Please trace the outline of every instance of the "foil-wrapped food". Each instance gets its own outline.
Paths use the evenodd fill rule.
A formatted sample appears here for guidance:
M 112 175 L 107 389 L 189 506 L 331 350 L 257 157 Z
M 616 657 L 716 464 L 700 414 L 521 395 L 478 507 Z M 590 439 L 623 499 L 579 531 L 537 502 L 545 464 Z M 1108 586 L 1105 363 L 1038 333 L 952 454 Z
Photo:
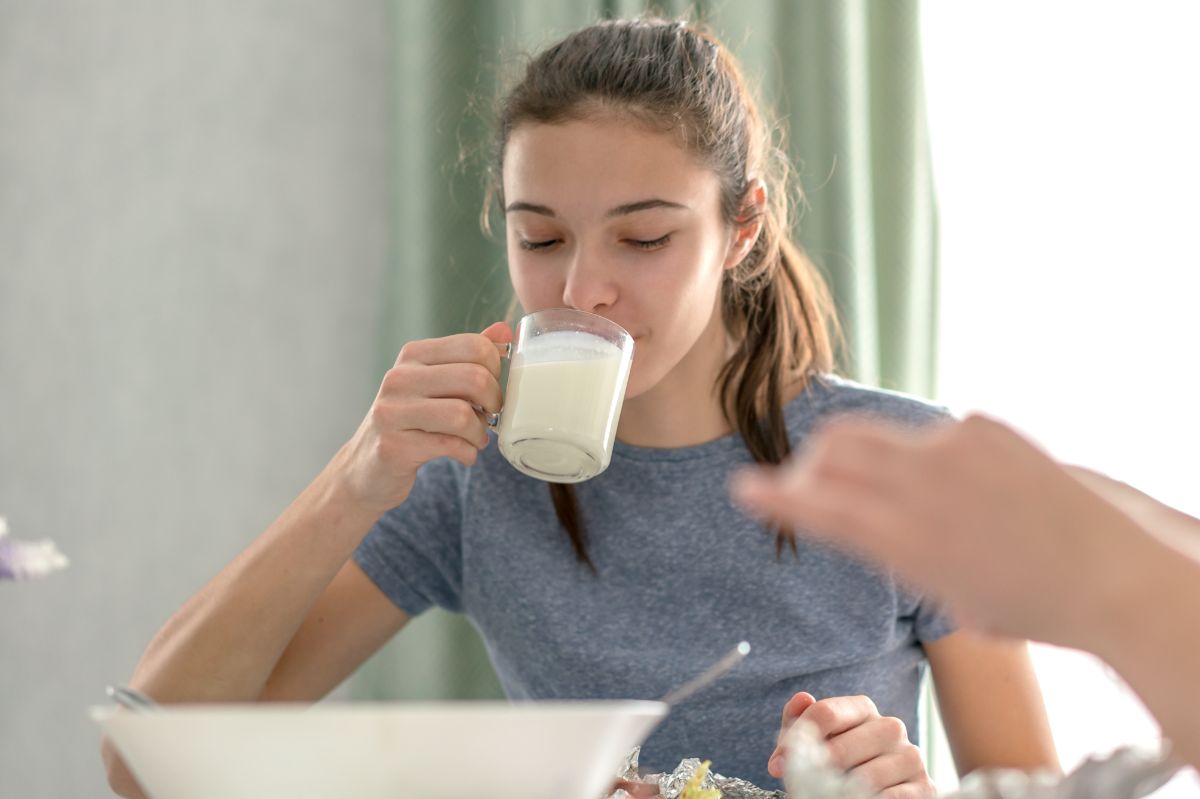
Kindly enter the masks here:
M 643 775 L 638 773 L 638 760 L 641 748 L 635 748 L 626 760 L 618 775 L 619 780 L 648 785 L 658 786 L 658 795 L 664 799 L 789 799 L 785 793 L 760 788 L 744 780 L 725 777 L 709 770 L 709 762 L 694 758 L 684 759 L 672 773 Z M 608 799 L 632 799 L 631 794 L 618 788 Z
M 618 779 L 657 786 L 662 799 L 870 799 L 875 794 L 858 779 L 832 766 L 827 749 L 814 726 L 801 721 L 792 727 L 785 742 L 787 757 L 784 779 L 786 792 L 767 790 L 745 781 L 710 772 L 707 761 L 685 758 L 671 774 L 638 775 L 637 764 L 639 750 L 635 749 L 621 769 Z M 1166 751 L 1149 751 L 1127 748 L 1118 750 L 1108 757 L 1089 760 L 1069 775 L 1061 776 L 1044 772 L 1029 773 L 1013 770 L 997 770 L 977 772 L 968 776 L 956 792 L 946 795 L 941 799 L 1141 799 L 1166 784 L 1181 767 Z M 632 799 L 625 790 L 617 790 L 608 799 Z
M 68 566 L 68 561 L 51 540 L 23 541 L 9 537 L 7 520 L 0 515 L 0 580 L 20 580 L 41 577 Z

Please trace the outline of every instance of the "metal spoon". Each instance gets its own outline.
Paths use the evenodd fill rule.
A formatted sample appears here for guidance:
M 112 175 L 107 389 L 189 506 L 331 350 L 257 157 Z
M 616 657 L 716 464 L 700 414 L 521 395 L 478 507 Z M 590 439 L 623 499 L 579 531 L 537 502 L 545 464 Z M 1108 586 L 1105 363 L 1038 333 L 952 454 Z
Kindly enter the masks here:
M 676 705 L 709 685 L 734 667 L 749 653 L 751 648 L 749 642 L 741 641 L 730 652 L 692 679 L 666 694 L 660 701 L 670 706 Z
M 115 702 L 128 709 L 139 712 L 155 711 L 160 708 L 159 704 L 145 694 L 135 689 L 123 686 L 108 685 L 105 693 Z

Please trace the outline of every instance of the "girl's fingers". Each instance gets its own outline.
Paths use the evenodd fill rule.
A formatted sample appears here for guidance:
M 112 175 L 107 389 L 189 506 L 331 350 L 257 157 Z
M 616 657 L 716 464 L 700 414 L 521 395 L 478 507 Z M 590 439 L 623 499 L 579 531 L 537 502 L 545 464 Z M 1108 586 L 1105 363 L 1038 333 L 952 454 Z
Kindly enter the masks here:
M 493 342 L 499 344 L 504 344 L 512 342 L 515 337 L 511 328 L 506 322 L 501 321 L 492 324 L 482 331 L 481 335 Z
M 883 739 L 890 735 L 896 742 L 901 738 L 907 741 L 902 722 L 897 719 L 882 719 L 873 701 L 868 696 L 845 696 L 813 701 L 796 716 L 788 720 L 785 707 L 785 730 L 798 719 L 803 719 L 813 724 L 821 738 L 835 740 L 851 731 L 871 722 L 879 722 L 876 729 L 850 739 L 850 745 L 868 750 L 874 746 L 870 742 L 876 738 Z M 768 772 L 777 779 L 783 775 L 786 753 L 778 743 L 768 762 Z M 802 696 L 811 698 L 810 694 L 796 694 L 788 705 Z M 886 751 L 893 747 L 880 747 L 873 755 Z M 835 761 L 841 769 L 850 767 L 841 761 Z
M 783 737 L 786 732 L 801 714 L 816 701 L 814 696 L 806 692 L 798 692 L 786 703 L 782 712 L 781 726 L 776 745 L 768 760 L 768 771 L 774 778 L 782 778 L 784 762 Z
M 930 786 L 919 749 L 912 744 L 905 748 L 885 754 L 849 770 L 850 774 L 854 775 L 871 788 L 873 792 L 882 792 L 891 788 L 906 787 L 910 785 L 918 789 L 917 795 L 930 795 L 920 792 Z
M 480 407 L 492 410 L 499 409 L 502 399 L 500 386 L 495 376 L 485 367 L 476 363 L 458 363 L 397 367 L 389 372 L 384 382 L 382 393 L 388 397 L 426 397 L 438 399 L 461 399 Z
M 441 457 L 448 457 L 468 467 L 474 464 L 478 456 L 479 449 L 473 444 L 458 436 L 414 430 L 408 430 L 398 436 L 397 448 L 398 456 L 419 464 Z M 403 450 L 403 456 L 399 455 L 399 450 Z
M 875 703 L 868 697 L 859 695 L 827 698 L 815 703 L 806 709 L 799 717 L 814 724 L 822 738 L 828 738 L 845 732 L 879 716 Z
M 399 404 L 376 404 L 372 409 L 372 420 L 382 435 L 407 431 L 419 431 L 456 436 L 480 449 L 485 448 L 489 442 L 486 425 L 469 402 L 459 399 L 418 399 Z
M 904 723 L 897 718 L 883 716 L 869 719 L 863 723 L 831 738 L 827 742 L 832 764 L 847 772 L 890 752 L 910 745 Z
M 937 791 L 931 782 L 927 781 L 907 783 L 885 789 L 879 793 L 880 799 L 932 799 L 937 796 Z
M 476 363 L 486 367 L 497 380 L 500 376 L 501 360 L 495 341 L 481 334 L 465 333 L 438 338 L 412 341 L 403 346 L 394 365 L 413 364 L 433 365 L 457 363 Z
M 791 726 L 792 723 L 809 707 L 817 701 L 813 695 L 807 692 L 798 692 L 792 696 L 785 705 L 782 712 L 781 723 L 781 733 Z

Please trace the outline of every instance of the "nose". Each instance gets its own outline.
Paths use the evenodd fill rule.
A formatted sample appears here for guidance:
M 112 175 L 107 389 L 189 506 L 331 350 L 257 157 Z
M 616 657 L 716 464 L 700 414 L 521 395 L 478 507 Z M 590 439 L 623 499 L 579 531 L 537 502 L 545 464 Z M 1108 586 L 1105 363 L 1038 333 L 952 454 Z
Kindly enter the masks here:
M 563 289 L 563 302 L 565 306 L 593 313 L 599 313 L 613 305 L 619 296 L 619 288 L 615 280 L 615 276 L 601 255 L 581 247 L 576 252 L 569 265 Z

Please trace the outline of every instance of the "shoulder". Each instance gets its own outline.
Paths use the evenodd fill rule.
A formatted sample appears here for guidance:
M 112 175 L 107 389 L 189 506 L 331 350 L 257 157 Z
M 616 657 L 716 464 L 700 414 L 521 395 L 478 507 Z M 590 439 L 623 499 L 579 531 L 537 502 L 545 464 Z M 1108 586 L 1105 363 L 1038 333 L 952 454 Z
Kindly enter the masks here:
M 953 416 L 946 407 L 920 397 L 902 392 L 873 387 L 834 375 L 823 375 L 811 379 L 805 388 L 787 407 L 788 426 L 805 429 L 832 418 L 847 415 L 862 416 L 894 422 L 905 426 L 920 427 L 949 419 Z

